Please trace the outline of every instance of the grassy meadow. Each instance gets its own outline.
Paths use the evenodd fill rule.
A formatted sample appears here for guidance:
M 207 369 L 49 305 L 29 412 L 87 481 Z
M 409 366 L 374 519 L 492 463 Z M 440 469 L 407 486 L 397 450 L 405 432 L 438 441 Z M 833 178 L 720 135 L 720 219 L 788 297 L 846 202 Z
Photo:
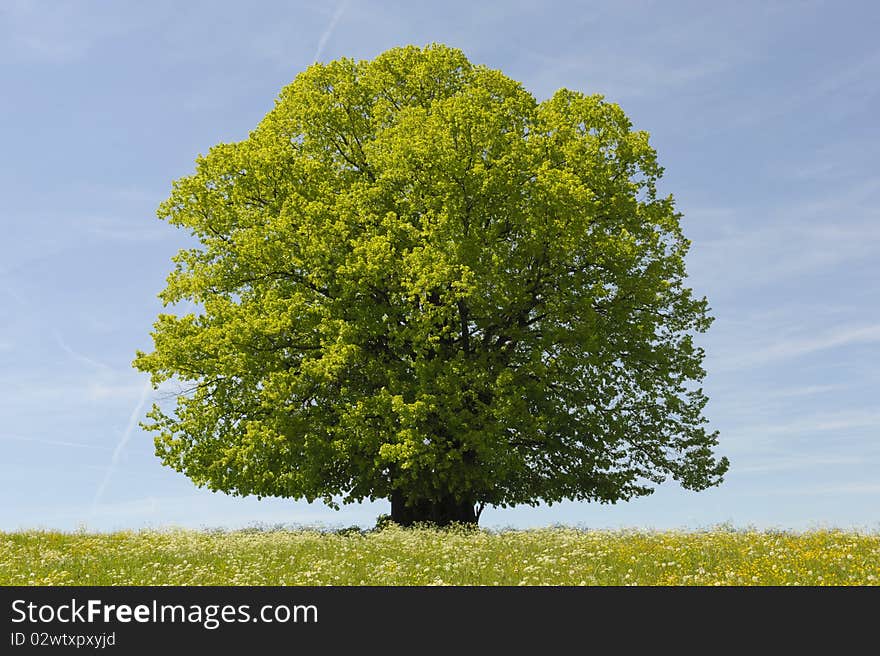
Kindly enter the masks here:
M 0 533 L 0 585 L 615 585 L 880 585 L 880 534 L 830 530 L 794 532 L 717 529 L 693 532 L 607 531 L 558 528 L 519 530 L 403 529 L 393 526 L 381 530 L 361 531 L 354 529 L 343 531 L 250 529 L 239 531 L 152 530 L 98 534 L 31 531 Z

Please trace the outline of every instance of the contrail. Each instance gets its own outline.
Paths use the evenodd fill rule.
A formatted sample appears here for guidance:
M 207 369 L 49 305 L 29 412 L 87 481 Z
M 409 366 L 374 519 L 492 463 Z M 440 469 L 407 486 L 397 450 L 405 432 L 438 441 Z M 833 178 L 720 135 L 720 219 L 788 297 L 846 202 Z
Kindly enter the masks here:
M 120 457 L 131 437 L 152 388 L 152 382 L 149 378 L 143 386 L 139 400 L 131 413 L 126 427 L 112 454 L 111 461 L 99 486 L 94 497 L 91 510 L 92 515 L 96 514 L 98 503 L 100 502 L 119 461 Z M 185 314 L 194 309 L 196 304 L 192 301 L 187 302 Z
M 329 24 L 321 36 L 318 43 L 316 51 L 313 58 L 313 62 L 317 62 L 320 57 L 323 53 L 325 46 L 343 13 L 347 5 L 347 0 L 341 0 Z
M 96 513 L 97 507 L 115 470 L 124 449 L 129 441 L 152 388 L 151 380 L 147 380 L 142 390 L 140 398 L 137 404 L 131 413 L 127 426 L 123 433 L 112 454 L 111 461 L 97 490 L 93 500 L 91 512 L 92 516 Z
M 112 371 L 112 368 L 105 364 L 73 350 L 63 339 L 60 333 L 56 330 L 54 331 L 54 336 L 59 346 L 69 355 L 74 359 L 80 362 L 104 371 Z

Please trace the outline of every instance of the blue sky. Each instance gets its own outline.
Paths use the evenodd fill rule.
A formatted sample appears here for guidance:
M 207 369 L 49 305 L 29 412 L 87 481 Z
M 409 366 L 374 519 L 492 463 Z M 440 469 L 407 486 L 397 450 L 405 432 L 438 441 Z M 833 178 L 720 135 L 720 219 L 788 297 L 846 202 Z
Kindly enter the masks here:
M 111 529 L 167 526 L 234 527 L 262 524 L 372 525 L 387 503 L 347 506 L 340 512 L 302 502 L 234 498 L 197 489 L 183 476 L 160 465 L 138 421 L 157 395 L 130 365 L 136 349 L 151 350 L 150 331 L 173 252 L 189 243 L 184 234 L 154 218 L 174 179 L 192 172 L 195 157 L 217 143 L 241 140 L 270 109 L 280 89 L 316 59 L 371 58 L 392 46 L 440 42 L 463 49 L 471 61 L 503 70 L 542 100 L 560 87 L 605 95 L 649 133 L 666 172 L 660 191 L 674 194 L 693 248 L 688 260 L 691 287 L 710 298 L 716 322 L 700 343 L 707 349 L 707 416 L 721 434 L 718 452 L 732 461 L 723 486 L 696 494 L 665 483 L 652 497 L 614 506 L 570 503 L 547 507 L 484 511 L 482 525 L 527 527 L 564 523 L 593 527 L 700 528 L 720 524 L 797 529 L 829 527 L 880 529 L 880 272 L 880 178 L 875 167 L 880 135 L 880 48 L 875 40 L 880 11 L 873 2 L 327 2 L 118 2 L 6 0 L 0 5 L 0 112 L 3 152 L 0 164 L 0 445 L 0 531 L 27 527 Z

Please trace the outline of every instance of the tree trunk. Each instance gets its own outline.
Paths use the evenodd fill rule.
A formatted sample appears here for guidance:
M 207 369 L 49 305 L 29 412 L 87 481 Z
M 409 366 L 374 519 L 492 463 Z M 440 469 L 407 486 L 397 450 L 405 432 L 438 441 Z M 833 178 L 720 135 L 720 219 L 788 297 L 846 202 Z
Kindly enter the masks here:
M 452 523 L 459 523 L 473 525 L 478 524 L 478 517 L 473 502 L 456 500 L 454 496 L 448 495 L 436 500 L 420 500 L 410 505 L 406 505 L 406 497 L 400 492 L 396 490 L 391 495 L 391 520 L 401 526 L 411 526 L 416 523 L 427 522 L 440 526 L 446 526 Z

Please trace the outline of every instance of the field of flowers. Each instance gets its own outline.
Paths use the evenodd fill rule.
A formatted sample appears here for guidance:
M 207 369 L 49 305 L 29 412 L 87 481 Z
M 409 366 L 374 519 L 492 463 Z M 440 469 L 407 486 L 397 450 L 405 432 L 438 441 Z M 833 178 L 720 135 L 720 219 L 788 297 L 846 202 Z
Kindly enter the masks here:
M 505 531 L 402 529 L 393 526 L 376 531 L 262 530 L 253 529 L 233 532 L 169 530 L 99 534 L 37 531 L 0 533 L 0 585 L 876 585 L 880 584 L 880 534 L 820 530 L 801 533 L 721 529 L 691 532 L 605 531 L 559 528 Z

